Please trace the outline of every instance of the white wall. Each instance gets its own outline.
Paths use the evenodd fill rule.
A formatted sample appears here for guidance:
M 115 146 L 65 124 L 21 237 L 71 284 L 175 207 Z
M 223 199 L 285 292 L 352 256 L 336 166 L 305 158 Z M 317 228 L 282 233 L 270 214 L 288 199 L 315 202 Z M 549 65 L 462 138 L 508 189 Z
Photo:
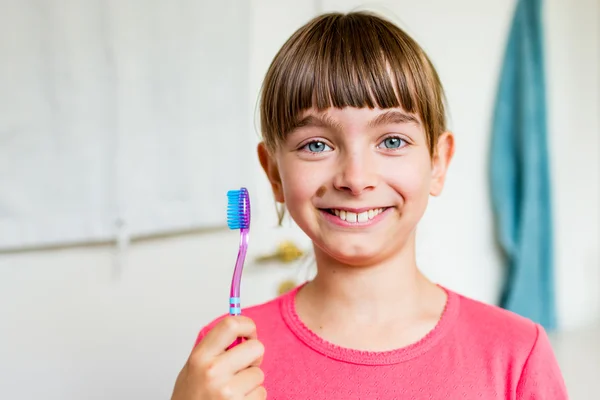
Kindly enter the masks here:
M 198 329 L 208 320 L 226 310 L 229 281 L 238 242 L 235 232 L 212 232 L 134 244 L 125 255 L 124 267 L 114 270 L 114 249 L 100 246 L 0 255 L 0 398 L 64 400 L 75 399 L 168 399 L 174 379 L 188 352 Z M 388 7 L 427 49 L 439 70 L 447 90 L 452 114 L 451 125 L 458 138 L 458 149 L 444 196 L 432 202 L 421 229 L 420 258 L 424 270 L 437 281 L 483 301 L 496 302 L 502 274 L 493 239 L 485 167 L 491 110 L 500 62 L 514 2 L 472 0 L 424 2 L 392 1 Z M 558 305 L 561 325 L 566 329 L 585 325 L 600 317 L 600 269 L 598 256 L 599 150 L 598 35 L 598 5 L 592 0 L 550 0 L 546 8 L 548 47 L 551 145 L 556 199 Z M 253 2 L 251 97 L 253 107 L 262 76 L 276 50 L 293 30 L 313 15 L 316 6 L 309 2 L 262 0 Z M 267 185 L 255 161 L 257 181 L 251 183 L 255 199 L 250 258 L 275 245 L 280 238 L 291 237 L 306 245 L 306 239 L 294 227 L 273 231 L 274 213 Z M 300 273 L 283 267 L 247 266 L 242 293 L 246 304 L 263 301 L 273 296 L 278 280 Z M 323 10 L 353 7 L 353 1 L 324 1 Z
M 578 0 L 570 2 L 551 0 L 548 5 L 547 24 L 548 55 L 547 60 L 549 76 L 548 81 L 550 142 L 553 159 L 555 218 L 558 310 L 561 324 L 566 328 L 579 326 L 591 320 L 600 318 L 600 197 L 600 5 L 597 0 Z

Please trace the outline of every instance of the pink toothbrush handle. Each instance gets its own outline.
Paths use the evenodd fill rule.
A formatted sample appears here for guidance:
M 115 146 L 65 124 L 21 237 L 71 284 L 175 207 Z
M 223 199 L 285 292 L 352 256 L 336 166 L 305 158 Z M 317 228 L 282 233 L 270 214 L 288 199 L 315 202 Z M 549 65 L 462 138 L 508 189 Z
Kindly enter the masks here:
M 248 246 L 249 229 L 241 229 L 240 234 L 240 241 L 239 250 L 233 276 L 232 278 L 230 294 L 230 301 L 229 314 L 233 316 L 237 315 L 241 315 L 240 292 L 240 286 L 242 273 L 246 255 Z M 227 348 L 229 349 L 243 342 L 243 338 L 238 338 Z

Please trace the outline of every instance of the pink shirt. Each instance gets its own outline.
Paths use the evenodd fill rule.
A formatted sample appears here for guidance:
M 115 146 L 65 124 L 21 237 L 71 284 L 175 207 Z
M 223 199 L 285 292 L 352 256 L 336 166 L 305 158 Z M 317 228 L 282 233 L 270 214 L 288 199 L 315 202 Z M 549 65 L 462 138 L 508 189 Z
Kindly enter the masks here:
M 519 399 L 560 400 L 568 398 L 564 382 L 546 334 L 542 327 L 511 312 L 467 298 L 449 290 L 446 308 L 437 326 L 418 342 L 397 350 L 382 352 L 359 351 L 336 346 L 323 340 L 305 326 L 296 313 L 294 300 L 298 288 L 270 302 L 245 309 L 243 314 L 253 319 L 257 326 L 258 339 L 265 345 L 264 360 L 261 366 L 265 374 L 265 386 L 270 400 L 281 400 L 436 399 L 479 399 L 483 400 L 502 399 Z M 198 340 L 216 323 L 218 319 L 200 332 Z

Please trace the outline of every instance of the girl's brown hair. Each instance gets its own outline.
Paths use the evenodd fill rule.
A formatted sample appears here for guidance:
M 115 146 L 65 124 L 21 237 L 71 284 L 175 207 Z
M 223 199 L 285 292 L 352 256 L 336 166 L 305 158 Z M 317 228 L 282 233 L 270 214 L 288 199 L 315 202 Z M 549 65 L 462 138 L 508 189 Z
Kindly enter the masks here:
M 322 110 L 331 107 L 341 108 L 345 106 L 379 108 L 401 107 L 407 112 L 417 115 L 422 123 L 427 137 L 430 153 L 433 155 L 438 136 L 446 130 L 443 89 L 436 71 L 424 51 L 408 34 L 392 23 L 379 16 L 366 12 L 326 13 L 313 19 L 300 28 L 286 41 L 270 65 L 263 84 L 260 105 L 260 122 L 263 139 L 270 150 L 275 150 L 277 146 L 293 128 L 302 112 L 312 107 Z

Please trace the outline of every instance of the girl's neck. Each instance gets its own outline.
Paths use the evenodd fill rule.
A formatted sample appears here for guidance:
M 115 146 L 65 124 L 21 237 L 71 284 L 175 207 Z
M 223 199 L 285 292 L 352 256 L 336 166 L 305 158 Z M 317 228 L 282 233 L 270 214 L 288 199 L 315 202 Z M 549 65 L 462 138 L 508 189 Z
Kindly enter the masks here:
M 410 321 L 423 315 L 424 310 L 436 312 L 445 305 L 445 292 L 425 277 L 418 269 L 416 263 L 414 234 L 402 249 L 392 256 L 371 266 L 356 266 L 346 265 L 335 260 L 315 247 L 315 253 L 318 269 L 316 277 L 299 291 L 296 302 L 300 316 L 309 321 L 337 319 L 339 323 L 345 317 L 364 324 L 384 324 L 401 321 Z
M 359 266 L 347 265 L 334 259 L 319 249 L 315 247 L 315 256 L 317 263 L 317 276 L 302 289 L 317 303 L 324 307 L 351 309 L 355 311 L 368 311 L 373 317 L 393 308 L 389 306 L 412 303 L 419 297 L 419 293 L 430 283 L 420 272 L 417 267 L 414 246 L 414 234 L 402 249 L 386 259 L 369 266 Z

